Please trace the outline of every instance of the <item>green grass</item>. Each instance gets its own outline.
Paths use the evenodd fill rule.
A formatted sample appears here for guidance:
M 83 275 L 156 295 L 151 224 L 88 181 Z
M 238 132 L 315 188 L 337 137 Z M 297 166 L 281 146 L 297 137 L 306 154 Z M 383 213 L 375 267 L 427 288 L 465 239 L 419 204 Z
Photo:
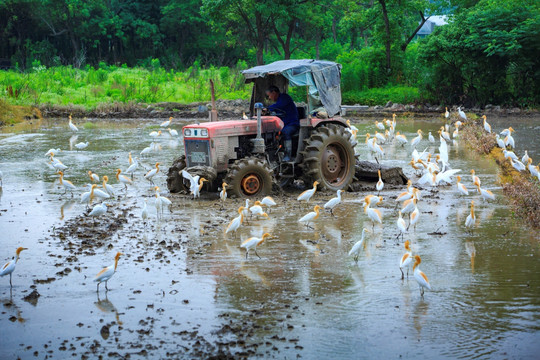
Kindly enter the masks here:
M 418 88 L 414 87 L 400 86 L 388 86 L 390 87 L 378 88 L 374 88 L 361 91 L 350 91 L 342 93 L 342 102 L 345 104 L 353 104 L 368 105 L 372 106 L 377 105 L 385 105 L 388 101 L 392 101 L 394 103 L 407 104 L 421 102 L 421 97 Z
M 13 71 L 0 71 L 0 87 L 5 90 L 4 100 L 11 105 L 37 106 L 43 104 L 55 106 L 70 106 L 81 107 L 87 110 L 106 109 L 110 106 L 132 106 L 137 103 L 175 102 L 184 103 L 211 101 L 209 79 L 214 80 L 217 99 L 229 100 L 236 99 L 248 99 L 251 92 L 251 84 L 245 85 L 240 68 L 216 67 L 201 70 L 196 63 L 185 71 L 166 70 L 158 67 L 153 69 L 120 67 L 101 64 L 99 68 L 88 67 L 84 69 L 78 69 L 68 66 L 46 68 L 42 66 L 35 67 L 32 71 L 24 73 Z M 384 105 L 390 100 L 395 103 L 412 103 L 421 101 L 418 88 L 401 86 L 381 87 L 361 91 L 351 90 L 343 93 L 343 104 Z M 293 94 L 301 95 L 302 101 L 306 93 L 303 88 L 291 90 Z
M 138 103 L 174 102 L 187 103 L 211 100 L 209 81 L 212 78 L 215 84 L 216 97 L 220 99 L 229 99 L 248 98 L 252 87 L 245 85 L 239 69 L 219 68 L 200 69 L 192 67 L 183 72 L 158 68 L 153 70 L 142 68 L 128 68 L 112 66 L 106 66 L 96 69 L 89 67 L 85 69 L 78 69 L 70 67 L 58 67 L 46 68 L 41 66 L 28 73 L 22 73 L 14 71 L 0 71 L 0 85 L 4 90 L 11 86 L 12 92 L 5 91 L 5 98 L 10 104 L 19 105 L 37 105 L 41 104 L 62 105 L 79 105 L 89 110 L 94 109 L 100 104 L 133 102 Z

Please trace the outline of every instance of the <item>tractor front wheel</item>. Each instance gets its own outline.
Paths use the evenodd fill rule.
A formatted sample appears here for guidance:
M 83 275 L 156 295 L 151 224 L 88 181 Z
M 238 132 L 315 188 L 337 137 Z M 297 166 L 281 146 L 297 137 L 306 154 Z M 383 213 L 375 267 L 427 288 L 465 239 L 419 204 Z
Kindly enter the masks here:
M 315 129 L 307 140 L 303 154 L 303 168 L 305 180 L 310 183 L 316 180 L 325 188 L 332 191 L 340 190 L 341 189 L 346 190 L 353 180 L 355 172 L 355 156 L 354 147 L 350 140 L 351 134 L 346 131 L 344 127 L 334 124 L 330 124 Z
M 265 161 L 254 157 L 237 160 L 229 169 L 224 181 L 229 185 L 228 190 L 230 193 L 240 197 L 251 197 L 267 195 L 271 193 L 272 189 L 272 172 Z

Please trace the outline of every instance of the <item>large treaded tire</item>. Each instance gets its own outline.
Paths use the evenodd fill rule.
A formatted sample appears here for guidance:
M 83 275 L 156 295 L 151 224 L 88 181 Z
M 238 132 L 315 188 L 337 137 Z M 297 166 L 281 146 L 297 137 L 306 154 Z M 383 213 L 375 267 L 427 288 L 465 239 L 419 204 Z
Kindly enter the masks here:
M 180 172 L 182 170 L 186 167 L 186 158 L 184 154 L 178 158 L 174 160 L 171 166 L 168 171 L 167 178 L 167 186 L 170 192 L 172 193 L 185 192 L 189 192 L 189 187 L 184 184 L 184 179 Z
M 354 145 L 350 140 L 351 134 L 344 127 L 333 124 L 329 124 L 317 128 L 313 130 L 310 137 L 306 139 L 303 153 L 303 161 L 302 166 L 305 180 L 310 184 L 314 181 L 318 181 L 322 187 L 332 191 L 336 191 L 341 189 L 346 190 L 353 181 L 355 173 L 355 156 Z
M 272 186 L 273 182 L 272 171 L 266 162 L 256 157 L 247 158 L 238 160 L 230 166 L 224 181 L 229 185 L 227 189 L 230 194 L 246 198 L 262 196 L 270 194 L 272 191 Z

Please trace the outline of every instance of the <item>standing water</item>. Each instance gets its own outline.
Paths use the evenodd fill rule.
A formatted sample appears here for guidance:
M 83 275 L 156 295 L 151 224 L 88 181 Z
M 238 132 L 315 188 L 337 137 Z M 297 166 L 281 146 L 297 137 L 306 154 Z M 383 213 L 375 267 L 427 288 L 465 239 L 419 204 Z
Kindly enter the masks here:
M 469 196 L 459 195 L 454 186 L 417 186 L 414 170 L 406 164 L 412 158 L 410 142 L 419 128 L 426 134 L 416 150 L 437 153 L 440 119 L 421 121 L 398 120 L 397 130 L 406 135 L 410 143 L 402 147 L 396 142 L 383 146 L 386 154 L 382 164 L 400 166 L 422 192 L 419 223 L 398 238 L 396 196 L 406 188 L 384 189 L 382 205 L 383 225 L 372 226 L 361 205 L 366 193 L 345 193 L 333 216 L 323 212 L 310 229 L 297 221 L 316 204 L 322 205 L 336 194 L 317 192 L 309 205 L 296 203 L 297 189 L 275 199 L 278 205 L 269 211 L 269 220 L 250 219 L 235 234 L 223 232 L 244 201 L 229 198 L 222 209 L 217 194 L 203 194 L 201 199 L 166 193 L 165 175 L 169 165 L 183 150 L 181 139 L 169 136 L 166 130 L 155 140 L 156 150 L 141 156 L 140 152 L 153 141 L 148 134 L 159 128 L 150 121 L 80 123 L 77 134 L 70 132 L 66 121 L 44 121 L 38 126 L 19 129 L 4 128 L 0 136 L 0 169 L 3 173 L 3 188 L 0 194 L 0 228 L 2 232 L 2 260 L 13 257 L 17 247 L 26 246 L 14 271 L 12 291 L 7 277 L 0 278 L 2 340 L 0 350 L 1 358 L 108 356 L 201 357 L 232 354 L 236 357 L 315 358 L 431 357 L 536 358 L 540 347 L 540 236 L 515 217 L 496 182 L 497 166 L 490 160 L 468 151 L 464 144 L 449 147 L 450 165 L 461 170 L 462 182 L 469 190 Z M 91 220 L 79 197 L 90 180 L 87 171 L 108 176 L 115 193 L 104 216 Z M 526 149 L 536 164 L 540 159 L 537 122 L 525 118 L 489 119 L 494 131 L 513 125 L 519 157 Z M 422 256 L 421 270 L 428 276 L 431 287 L 422 298 L 411 269 L 402 281 L 399 266 L 404 240 L 411 241 L 413 253 Z M 53 147 L 63 150 L 54 156 L 66 164 L 65 178 L 78 186 L 73 197 L 61 187 L 44 154 Z M 162 171 L 152 180 L 173 203 L 158 220 L 153 186 L 142 175 L 160 161 Z M 128 152 L 140 158 L 140 167 L 127 191 L 116 179 L 115 171 L 128 168 Z M 113 263 L 116 252 L 122 252 L 116 273 L 108 284 L 108 293 L 102 283 L 98 294 L 93 278 L 104 267 Z M 375 133 L 374 122 L 359 120 L 354 123 L 359 129 L 357 153 L 361 159 L 373 159 L 365 144 L 365 132 Z M 484 187 L 494 192 L 497 200 L 488 202 L 476 195 L 469 170 L 474 168 Z M 260 259 L 251 251 L 247 259 L 241 241 L 268 232 L 272 236 L 256 249 Z M 370 231 L 357 263 L 347 254 L 365 227 Z M 463 226 L 473 199 L 476 204 L 477 226 L 471 231 Z M 140 214 L 146 200 L 150 215 L 145 223 Z M 89 141 L 89 147 L 78 151 L 74 144 Z M 426 139 L 429 130 L 438 139 L 433 144 Z M 172 123 L 178 131 L 187 123 Z M 29 296 L 35 289 L 40 296 Z

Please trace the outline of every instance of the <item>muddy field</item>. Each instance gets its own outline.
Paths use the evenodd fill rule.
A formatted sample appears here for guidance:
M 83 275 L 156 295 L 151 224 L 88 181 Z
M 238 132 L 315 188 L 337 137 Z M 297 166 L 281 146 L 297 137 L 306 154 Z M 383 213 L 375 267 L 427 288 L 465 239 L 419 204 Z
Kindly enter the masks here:
M 1 358 L 97 358 L 177 357 L 182 358 L 331 358 L 416 357 L 535 358 L 540 350 L 540 236 L 513 216 L 496 183 L 497 168 L 491 161 L 468 152 L 463 144 L 449 147 L 451 167 L 462 169 L 462 182 L 471 190 L 469 196 L 461 197 L 453 186 L 431 187 L 421 186 L 420 221 L 403 236 L 422 258 L 421 269 L 428 275 L 432 288 L 422 298 L 412 272 L 402 281 L 398 262 L 404 251 L 402 238 L 398 239 L 396 195 L 404 189 L 382 190 L 383 225 L 372 226 L 361 207 L 364 196 L 376 190 L 346 193 L 334 216 L 324 212 L 311 228 L 298 223 L 299 218 L 335 195 L 318 191 L 309 206 L 295 201 L 302 184 L 275 198 L 277 204 L 266 219 L 249 219 L 236 235 L 223 233 L 243 201 L 229 198 L 222 208 L 216 193 L 205 193 L 195 201 L 187 195 L 168 194 L 165 183 L 166 168 L 183 151 L 181 139 L 165 135 L 157 141 L 162 148 L 145 156 L 137 155 L 152 142 L 148 134 L 159 127 L 160 120 L 75 122 L 80 129 L 76 136 L 68 130 L 66 118 L 6 129 L 0 135 L 0 169 L 4 176 L 0 196 L 1 260 L 10 260 L 18 246 L 27 247 L 16 266 L 11 291 L 8 277 L 0 278 L 0 326 L 4 329 L 0 349 Z M 106 214 L 93 220 L 79 198 L 85 184 L 91 183 L 86 171 L 108 176 L 115 191 Z M 540 132 L 538 122 L 527 118 L 491 119 L 492 128 L 500 130 L 512 124 L 520 157 L 526 148 L 533 159 L 540 159 L 537 136 Z M 418 178 L 410 166 L 411 146 L 385 145 L 385 165 L 402 167 L 415 184 Z M 157 220 L 153 186 L 141 176 L 158 161 L 164 165 L 154 181 L 174 204 Z M 65 178 L 78 186 L 73 197 L 62 189 L 44 154 L 51 148 L 63 149 L 56 156 L 67 166 Z M 418 121 L 398 119 L 397 129 L 411 140 L 417 129 L 435 134 L 442 123 L 442 118 Z M 128 167 L 128 152 L 141 158 L 141 166 L 127 192 L 115 179 L 115 169 Z M 104 266 L 111 265 L 117 252 L 122 252 L 116 274 L 98 294 L 93 278 Z M 261 259 L 251 253 L 247 259 L 239 243 L 251 236 L 259 236 L 267 232 L 273 236 L 256 249 Z M 474 168 L 482 180 L 482 187 L 493 191 L 497 201 L 485 202 L 473 191 L 469 170 Z M 371 231 L 357 263 L 346 253 L 359 240 L 364 226 Z M 478 224 L 472 233 L 463 227 L 472 199 L 477 203 Z M 376 131 L 372 121 L 355 120 L 360 134 Z M 361 135 L 356 150 L 362 159 L 372 159 Z M 425 136 L 417 149 L 435 152 L 439 142 L 431 144 Z M 141 209 L 147 200 L 150 215 L 146 222 L 141 217 Z M 73 144 L 90 141 L 88 148 L 78 151 Z M 179 131 L 187 120 L 172 125 Z

